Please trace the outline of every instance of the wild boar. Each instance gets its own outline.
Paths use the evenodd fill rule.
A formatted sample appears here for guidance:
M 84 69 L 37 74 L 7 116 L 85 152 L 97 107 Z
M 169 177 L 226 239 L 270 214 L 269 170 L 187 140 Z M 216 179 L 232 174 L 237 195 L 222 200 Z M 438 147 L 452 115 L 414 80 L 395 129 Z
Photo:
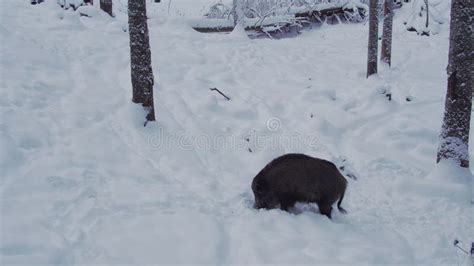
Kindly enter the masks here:
M 287 154 L 273 160 L 262 169 L 254 178 L 252 184 L 252 188 L 255 198 L 255 203 L 254 207 L 258 209 L 262 208 L 269 209 L 275 208 L 279 203 L 281 209 L 286 211 L 297 202 L 317 203 L 320 213 L 331 218 L 332 206 L 338 199 L 337 207 L 341 213 L 347 213 L 341 206 L 347 185 L 347 181 L 332 162 L 312 157 L 302 154 Z

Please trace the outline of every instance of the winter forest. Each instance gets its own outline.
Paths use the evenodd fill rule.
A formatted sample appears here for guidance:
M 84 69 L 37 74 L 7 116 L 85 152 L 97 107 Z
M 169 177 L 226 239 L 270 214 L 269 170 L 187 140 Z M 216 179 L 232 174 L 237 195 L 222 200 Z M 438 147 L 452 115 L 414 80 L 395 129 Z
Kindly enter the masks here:
M 443 265 L 474 266 L 474 177 L 469 169 L 474 158 L 472 120 L 472 94 L 474 90 L 474 0 L 0 0 L 0 265 Z

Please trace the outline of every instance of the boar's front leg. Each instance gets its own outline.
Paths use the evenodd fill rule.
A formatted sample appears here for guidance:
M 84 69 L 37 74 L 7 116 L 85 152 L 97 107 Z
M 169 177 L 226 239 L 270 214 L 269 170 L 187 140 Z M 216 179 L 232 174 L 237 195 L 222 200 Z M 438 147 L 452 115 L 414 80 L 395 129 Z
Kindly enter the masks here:
M 320 213 L 327 216 L 327 217 L 331 219 L 331 216 L 332 208 L 331 204 L 325 203 L 320 203 L 318 204 Z

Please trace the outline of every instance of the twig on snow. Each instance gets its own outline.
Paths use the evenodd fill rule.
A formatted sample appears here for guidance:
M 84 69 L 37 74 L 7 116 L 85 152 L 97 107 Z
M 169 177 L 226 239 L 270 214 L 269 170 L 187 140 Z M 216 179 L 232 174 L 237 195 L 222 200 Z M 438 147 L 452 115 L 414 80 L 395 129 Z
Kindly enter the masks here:
M 454 242 L 454 246 L 458 248 L 460 250 L 466 254 L 470 254 L 468 252 L 458 245 L 460 242 L 459 240 L 455 239 Z
M 228 101 L 232 100 L 231 99 L 219 90 L 220 89 L 214 88 L 210 88 L 211 91 L 216 91 L 220 94 Z

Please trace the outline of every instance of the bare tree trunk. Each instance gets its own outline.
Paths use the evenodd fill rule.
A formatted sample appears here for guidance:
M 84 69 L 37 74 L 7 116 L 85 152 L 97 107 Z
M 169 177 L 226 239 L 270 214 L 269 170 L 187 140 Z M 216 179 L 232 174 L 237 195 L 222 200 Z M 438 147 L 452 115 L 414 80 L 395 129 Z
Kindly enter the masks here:
M 382 37 L 381 56 L 381 61 L 387 63 L 390 67 L 391 63 L 392 38 L 393 20 L 393 1 L 391 0 L 385 0 L 384 5 L 384 10 L 383 33 Z
M 100 8 L 105 12 L 111 16 L 113 17 L 113 5 L 112 0 L 100 0 Z
M 100 7 L 103 11 L 107 13 L 111 16 L 113 17 L 113 5 L 112 0 L 100 0 Z
M 377 73 L 377 65 L 378 43 L 378 28 L 377 5 L 377 0 L 370 0 L 369 15 L 369 33 L 368 48 L 367 71 L 367 78 L 373 74 Z
M 242 4 L 242 0 L 233 0 L 233 7 L 232 14 L 234 22 L 234 26 L 241 22 L 244 17 Z
M 474 88 L 474 37 L 472 28 L 474 17 L 474 0 L 452 0 L 450 30 L 449 59 L 447 71 L 448 77 L 447 92 L 446 96 L 444 117 L 440 137 L 440 141 L 437 158 L 437 163 L 442 160 L 451 159 L 457 161 L 461 167 L 469 167 L 469 154 L 468 149 L 471 111 L 472 105 L 472 92 Z
M 238 0 L 233 0 L 233 7 L 232 14 L 233 16 L 234 26 L 236 26 L 238 22 L 238 14 L 237 10 L 238 6 Z
M 135 103 L 141 103 L 148 112 L 146 117 L 147 121 L 155 121 L 153 94 L 154 78 L 151 63 L 151 55 L 147 22 L 146 7 L 146 0 L 129 0 L 128 4 L 129 27 L 130 41 L 131 67 L 131 76 L 133 91 L 133 96 L 132 101 Z
M 471 265 L 474 265 L 474 242 L 471 243 L 470 257 Z
M 429 24 L 429 5 L 428 0 L 424 0 L 426 8 L 426 22 L 425 27 L 428 28 Z

